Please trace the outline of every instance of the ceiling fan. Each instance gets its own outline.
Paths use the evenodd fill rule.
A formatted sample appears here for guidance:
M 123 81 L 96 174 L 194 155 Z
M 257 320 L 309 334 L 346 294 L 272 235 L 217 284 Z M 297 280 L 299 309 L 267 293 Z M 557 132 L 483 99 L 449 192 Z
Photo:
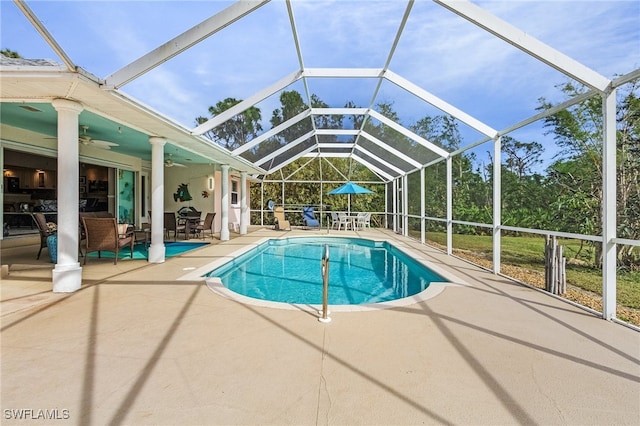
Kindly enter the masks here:
M 97 140 L 90 137 L 87 133 L 89 126 L 85 125 L 81 125 L 82 132 L 79 136 L 79 143 L 86 146 L 93 146 L 97 148 L 106 149 L 110 149 L 114 146 L 118 146 L 117 143 L 101 140 Z
M 175 167 L 173 166 L 180 167 L 186 167 L 185 165 L 178 163 L 174 162 L 172 158 L 172 154 L 168 154 L 169 157 L 164 161 L 165 167 Z

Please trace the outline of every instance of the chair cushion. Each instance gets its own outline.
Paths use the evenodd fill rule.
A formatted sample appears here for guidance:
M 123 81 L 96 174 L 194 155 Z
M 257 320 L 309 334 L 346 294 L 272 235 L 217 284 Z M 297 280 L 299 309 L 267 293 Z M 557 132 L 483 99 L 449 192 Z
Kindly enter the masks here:
M 127 230 L 129 226 L 128 224 L 119 224 L 117 225 L 118 229 L 118 234 L 120 238 L 125 237 L 127 233 Z

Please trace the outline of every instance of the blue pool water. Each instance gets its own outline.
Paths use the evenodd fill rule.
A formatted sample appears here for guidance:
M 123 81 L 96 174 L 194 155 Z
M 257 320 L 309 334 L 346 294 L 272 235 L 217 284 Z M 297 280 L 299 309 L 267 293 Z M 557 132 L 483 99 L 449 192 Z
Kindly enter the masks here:
M 378 303 L 412 296 L 426 289 L 431 282 L 447 281 L 388 243 L 355 238 L 304 238 L 270 240 L 207 274 L 206 277 L 219 277 L 225 287 L 237 293 L 256 299 L 299 304 L 321 304 L 323 279 L 321 273 L 321 260 L 325 244 L 329 245 L 330 256 L 329 269 L 329 304 L 337 305 Z

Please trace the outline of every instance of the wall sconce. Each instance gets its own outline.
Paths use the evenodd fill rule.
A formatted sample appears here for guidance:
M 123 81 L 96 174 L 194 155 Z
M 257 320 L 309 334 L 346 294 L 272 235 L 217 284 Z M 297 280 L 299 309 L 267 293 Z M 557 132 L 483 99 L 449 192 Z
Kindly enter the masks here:
M 207 187 L 209 191 L 213 191 L 214 189 L 214 178 L 212 177 L 208 177 L 207 180 Z

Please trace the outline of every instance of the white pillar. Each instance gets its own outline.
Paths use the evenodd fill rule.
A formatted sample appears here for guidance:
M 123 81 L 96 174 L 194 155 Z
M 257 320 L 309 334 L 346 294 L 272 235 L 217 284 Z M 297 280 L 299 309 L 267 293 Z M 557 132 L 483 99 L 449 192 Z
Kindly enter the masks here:
M 493 271 L 495 274 L 499 274 L 501 270 L 501 204 L 501 137 L 499 137 L 494 140 L 494 152 L 493 156 L 494 160 L 493 169 Z
M 450 255 L 453 253 L 453 243 L 452 239 L 453 233 L 453 193 L 452 162 L 452 158 L 450 155 L 446 160 L 446 236 L 447 254 Z
M 58 113 L 57 148 L 58 155 L 57 176 L 58 185 L 57 204 L 57 263 L 52 271 L 53 292 L 72 292 L 77 290 L 81 287 L 82 279 L 82 269 L 78 261 L 79 247 L 79 150 L 78 142 L 79 134 L 79 114 L 84 109 L 80 103 L 65 99 L 56 99 L 51 103 Z
M 221 223 L 220 240 L 225 241 L 229 240 L 229 165 L 222 165 L 221 168 L 222 172 L 221 183 Z
M 420 194 L 421 192 L 420 200 L 420 212 L 421 234 L 421 243 L 424 244 L 426 243 L 426 231 L 425 210 L 426 206 L 425 197 L 425 168 L 421 166 L 420 173 Z
M 398 232 L 397 211 L 398 211 L 397 206 L 398 183 L 398 179 L 394 178 L 392 182 L 392 188 L 393 192 L 392 197 L 392 220 L 393 220 L 392 224 L 392 228 L 394 232 Z
M 241 204 L 240 227 L 240 235 L 244 235 L 247 234 L 248 224 L 248 219 L 247 192 L 246 188 L 247 184 L 247 172 L 243 171 L 241 174 L 240 186 L 241 196 Z
M 602 213 L 603 239 L 602 243 L 603 255 L 602 275 L 603 279 L 603 315 L 604 319 L 610 320 L 616 317 L 616 296 L 617 292 L 616 257 L 617 248 L 614 240 L 617 234 L 616 229 L 617 204 L 616 195 L 617 190 L 616 185 L 616 91 L 614 88 L 610 93 L 606 93 L 603 97 L 603 188 Z
M 166 143 L 166 139 L 159 137 L 150 137 L 149 141 L 152 147 L 152 165 L 151 188 L 151 242 L 148 253 L 148 263 L 163 263 L 165 259 L 164 230 L 164 146 Z
M 405 174 L 402 178 L 402 186 L 403 190 L 402 194 L 403 194 L 402 198 L 403 208 L 402 207 L 403 215 L 402 219 L 403 227 L 403 236 L 409 236 L 409 232 L 408 201 L 409 188 L 408 187 L 408 175 Z

